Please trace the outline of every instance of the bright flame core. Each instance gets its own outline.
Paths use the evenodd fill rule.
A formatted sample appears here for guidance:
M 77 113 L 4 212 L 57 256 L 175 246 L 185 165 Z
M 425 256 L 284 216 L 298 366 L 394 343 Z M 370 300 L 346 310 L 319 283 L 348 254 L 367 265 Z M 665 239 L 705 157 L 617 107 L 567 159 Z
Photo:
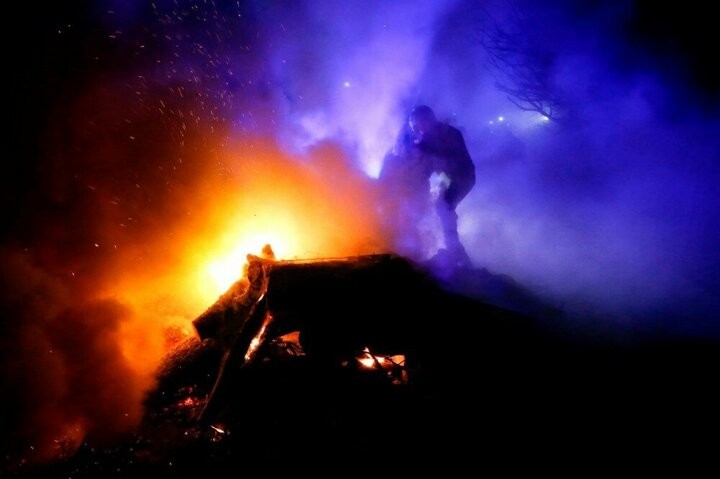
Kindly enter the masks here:
M 222 252 L 215 258 L 208 261 L 201 269 L 201 274 L 207 275 L 209 282 L 205 283 L 203 287 L 209 290 L 208 295 L 215 294 L 220 294 L 226 290 L 243 275 L 244 267 L 247 263 L 247 254 L 259 254 L 265 244 L 270 244 L 278 259 L 287 259 L 293 257 L 291 238 L 298 236 L 293 225 L 289 222 L 278 221 L 274 228 L 270 225 L 256 225 L 252 219 L 244 224 L 239 220 L 226 234 L 228 241 L 227 252 Z M 240 238 L 240 240 L 233 242 L 231 237 Z M 248 229 L 252 232 L 247 234 Z
M 240 164 L 231 185 L 227 185 L 209 207 L 209 235 L 203 235 L 191 245 L 191 256 L 197 256 L 197 281 L 204 291 L 205 301 L 213 301 L 241 277 L 247 254 L 259 254 L 264 245 L 270 244 L 277 259 L 289 259 L 336 256 L 376 252 L 381 242 L 377 234 L 379 230 L 375 216 L 371 181 L 345 163 L 340 151 L 321 152 L 310 162 L 302 163 L 285 158 L 277 153 L 263 153 L 255 150 L 252 157 L 235 159 Z
M 371 369 L 378 367 L 385 369 L 395 367 L 403 367 L 405 363 L 405 355 L 400 355 L 384 356 L 371 353 L 367 347 L 363 349 L 363 354 L 357 358 L 358 361 L 364 368 Z

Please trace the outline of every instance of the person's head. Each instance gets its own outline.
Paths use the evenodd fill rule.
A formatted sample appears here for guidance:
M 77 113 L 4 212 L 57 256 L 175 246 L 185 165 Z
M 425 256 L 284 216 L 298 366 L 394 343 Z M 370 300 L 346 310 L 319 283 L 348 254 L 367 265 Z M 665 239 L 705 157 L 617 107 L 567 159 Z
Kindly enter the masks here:
M 425 105 L 421 105 L 414 108 L 410 114 L 408 120 L 411 130 L 417 135 L 421 136 L 427 133 L 437 122 L 436 116 L 431 108 Z

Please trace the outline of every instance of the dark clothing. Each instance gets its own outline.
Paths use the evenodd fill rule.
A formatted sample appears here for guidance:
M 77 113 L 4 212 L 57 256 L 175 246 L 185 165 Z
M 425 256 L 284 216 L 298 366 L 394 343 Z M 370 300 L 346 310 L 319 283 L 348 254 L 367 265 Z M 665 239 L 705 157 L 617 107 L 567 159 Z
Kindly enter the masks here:
M 425 134 L 419 138 L 406 126 L 401 132 L 393 152 L 387 155 L 379 178 L 391 191 L 393 198 L 403 198 L 398 205 L 391 206 L 398 214 L 397 221 L 407 223 L 410 229 L 417 226 L 418 209 L 429 200 L 429 179 L 433 172 L 446 174 L 450 181 L 448 187 L 435 202 L 435 208 L 442 225 L 446 250 L 464 264 L 469 263 L 469 259 L 459 239 L 457 228 L 457 215 L 454 209 L 472 189 L 475 183 L 475 168 L 460 131 L 450 125 L 438 122 Z M 405 234 L 405 229 L 401 227 L 401 231 Z M 415 211 L 410 211 L 414 205 Z
M 433 129 L 415 142 L 415 146 L 430 162 L 432 171 L 443 172 L 450 178 L 451 182 L 444 195 L 445 202 L 454 209 L 471 190 L 475 183 L 475 168 L 460 131 L 452 126 L 438 122 Z
M 388 181 L 397 184 L 410 182 L 418 186 L 422 183 L 426 183 L 432 172 L 444 172 L 451 181 L 450 185 L 444 196 L 445 201 L 453 207 L 457 206 L 473 187 L 475 183 L 475 168 L 460 131 L 452 126 L 442 123 L 437 123 L 433 129 L 421 138 L 416 138 L 406 126 L 401 132 L 392 153 L 386 156 L 380 176 L 381 181 Z

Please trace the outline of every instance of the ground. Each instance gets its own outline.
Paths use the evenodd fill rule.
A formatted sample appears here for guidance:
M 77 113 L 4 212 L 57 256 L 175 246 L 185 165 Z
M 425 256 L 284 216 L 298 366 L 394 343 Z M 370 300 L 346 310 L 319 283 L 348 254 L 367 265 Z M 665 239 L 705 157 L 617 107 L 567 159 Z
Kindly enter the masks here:
M 715 387 L 720 348 L 714 342 L 643 337 L 617 339 L 584 334 L 557 326 L 559 319 L 531 302 L 533 314 L 521 314 L 447 291 L 435 283 L 438 301 L 426 325 L 430 334 L 413 335 L 421 341 L 422 359 L 407 365 L 407 377 L 389 376 L 385 370 L 365 368 L 351 357 L 334 363 L 277 347 L 264 350 L 257 361 L 230 374 L 222 413 L 210 427 L 201 427 L 196 419 L 214 382 L 222 353 L 217 341 L 193 338 L 181 344 L 166 360 L 156 388 L 147 397 L 145 418 L 135 433 L 119 444 L 103 448 L 85 446 L 69 460 L 21 472 L 26 477 L 199 477 L 220 474 L 260 473 L 278 475 L 327 472 L 340 475 L 407 473 L 439 469 L 450 475 L 459 471 L 526 470 L 598 470 L 630 463 L 645 468 L 692 455 L 691 466 L 712 458 L 718 447 L 719 393 Z M 467 271 L 467 280 L 492 283 L 517 301 L 522 291 L 511 282 L 482 271 Z

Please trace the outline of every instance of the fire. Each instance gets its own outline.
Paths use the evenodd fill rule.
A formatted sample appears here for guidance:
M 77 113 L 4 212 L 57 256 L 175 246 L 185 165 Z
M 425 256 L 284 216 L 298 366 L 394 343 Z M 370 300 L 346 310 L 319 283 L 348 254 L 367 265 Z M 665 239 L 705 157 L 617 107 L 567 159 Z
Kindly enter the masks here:
M 292 238 L 300 238 L 301 234 L 297 220 L 280 211 L 276 214 L 269 213 L 263 217 L 254 216 L 249 218 L 243 218 L 237 217 L 230 220 L 226 230 L 221 234 L 219 250 L 216 254 L 210 253 L 211 258 L 199 268 L 199 275 L 205 276 L 207 280 L 201 283 L 206 290 L 208 296 L 219 296 L 243 275 L 247 254 L 259 254 L 265 245 L 270 244 L 277 259 L 287 259 L 302 256 L 302 251 L 293 243 Z
M 366 347 L 363 351 L 362 355 L 356 358 L 358 362 L 363 368 L 383 371 L 392 384 L 397 385 L 404 385 L 408 384 L 409 380 L 408 372 L 405 364 L 406 360 L 405 355 L 401 355 L 383 356 L 374 354 Z
M 238 168 L 231 184 L 217 192 L 217 198 L 209 204 L 203 232 L 189 242 L 187 256 L 194 258 L 193 273 L 205 306 L 211 303 L 241 277 L 247 253 L 258 254 L 265 244 L 271 244 L 277 259 L 292 259 L 336 256 L 376 252 L 382 243 L 378 235 L 379 230 L 372 205 L 372 192 L 366 178 L 346 165 L 338 151 L 329 156 L 321 154 L 310 163 L 301 164 L 276 152 L 263 152 L 255 150 L 252 158 L 235 158 Z
M 140 249 L 119 250 L 118 277 L 109 294 L 131 307 L 135 318 L 122 326 L 122 348 L 128 363 L 148 379 L 170 346 L 166 340 L 168 327 L 192 335 L 191 322 L 242 276 L 247 254 L 259 254 L 265 244 L 271 244 L 277 259 L 296 259 L 374 253 L 384 250 L 373 205 L 372 185 L 367 178 L 348 164 L 341 151 L 319 151 L 310 159 L 291 159 L 271 146 L 256 146 L 248 148 L 227 148 L 221 158 L 207 163 L 206 176 L 198 175 L 197 182 L 182 199 L 188 212 L 186 218 L 168 218 L 167 234 L 157 235 Z M 220 174 L 210 168 L 218 163 L 227 165 Z
M 198 398 L 194 397 L 187 397 L 179 402 L 178 406 L 182 407 L 193 408 L 197 407 L 202 404 L 201 403 L 201 402 Z
M 382 365 L 385 360 L 385 358 L 372 355 L 367 347 L 365 347 L 362 356 L 358 358 L 359 363 L 366 368 L 374 368 L 378 364 Z
M 260 329 L 251 341 L 244 357 L 245 361 L 250 361 L 255 354 L 258 348 L 262 342 L 264 338 L 266 329 L 269 324 L 272 320 L 272 316 L 268 313 Z
M 394 367 L 403 367 L 405 362 L 405 356 L 401 355 L 383 356 L 372 354 L 367 347 L 363 349 L 363 354 L 357 358 L 358 362 L 364 367 L 370 369 L 378 367 L 385 369 L 391 369 Z
M 343 151 L 329 147 L 318 148 L 307 158 L 290 158 L 272 143 L 225 131 L 206 135 L 199 129 L 183 133 L 181 141 L 159 121 L 136 108 L 124 108 L 110 89 L 108 95 L 92 91 L 78 104 L 63 111 L 61 128 L 48 130 L 48 138 L 59 140 L 42 148 L 54 160 L 38 170 L 61 176 L 39 184 L 38 191 L 48 190 L 27 204 L 53 205 L 36 216 L 39 227 L 28 230 L 27 238 L 39 238 L 18 254 L 42 289 L 23 276 L 19 286 L 28 288 L 28 314 L 27 343 L 33 346 L 18 361 L 20 371 L 45 373 L 58 381 L 44 381 L 52 387 L 23 430 L 33 431 L 38 449 L 54 449 L 60 442 L 75 450 L 87 433 L 109 430 L 105 410 L 118 410 L 117 403 L 128 404 L 113 422 L 113 432 L 125 432 L 141 421 L 143 393 L 153 386 L 156 370 L 169 349 L 195 333 L 191 322 L 242 276 L 246 254 L 258 254 L 264 244 L 271 243 L 279 259 L 322 257 L 381 252 L 383 243 L 374 212 L 371 183 L 362 173 L 347 164 Z M 77 341 L 68 341 L 62 357 L 52 343 L 76 332 L 57 317 L 65 309 L 81 310 L 96 303 L 115 305 L 118 312 L 111 323 L 104 308 L 79 317 L 70 325 L 84 333 L 87 325 L 101 325 L 96 336 L 78 335 Z M 74 371 L 95 388 L 67 383 L 65 370 Z M 145 129 L 137 140 L 126 141 L 126 129 Z M 67 399 L 82 398 L 82 408 Z M 37 291 L 43 294 L 41 302 L 33 298 Z M 54 219 L 57 204 L 63 214 Z M 123 130 L 115 130 L 116 121 L 123 125 Z M 23 385 L 25 395 L 34 391 Z
M 69 305 L 82 312 L 87 304 L 103 306 L 77 317 L 74 324 L 83 326 L 97 320 L 98 340 L 80 344 L 78 352 L 74 342 L 64 350 L 65 357 L 59 359 L 52 344 L 45 345 L 46 335 L 32 334 L 32 342 L 49 353 L 38 356 L 61 371 L 67 356 L 84 367 L 85 361 L 98 371 L 99 391 L 114 394 L 97 395 L 95 387 L 81 393 L 102 405 L 78 412 L 73 405 L 62 405 L 68 387 L 60 380 L 42 410 L 28 423 L 27 430 L 36 430 L 34 443 L 49 456 L 74 453 L 88 433 L 109 430 L 104 418 L 92 411 L 118 407 L 113 400 L 125 405 L 113 423 L 113 434 L 128 431 L 141 421 L 143 393 L 153 386 L 157 369 L 169 350 L 195 333 L 191 322 L 242 276 L 247 253 L 260 254 L 264 244 L 271 244 L 278 259 L 315 258 L 384 252 L 373 205 L 371 184 L 364 175 L 346 164 L 340 151 L 319 151 L 308 159 L 289 158 L 272 146 L 243 148 L 201 146 L 211 151 L 203 161 L 193 159 L 192 172 L 176 178 L 161 174 L 164 182 L 132 184 L 133 203 L 118 195 L 91 218 L 93 230 L 91 257 L 70 257 L 66 274 L 82 302 L 61 290 L 43 326 Z M 108 350 L 121 368 L 105 368 Z M 196 408 L 196 398 L 186 398 L 180 407 Z M 61 339 L 67 337 L 59 329 L 53 333 Z M 114 322 L 108 327 L 109 310 Z M 122 398 L 114 392 L 122 387 Z

